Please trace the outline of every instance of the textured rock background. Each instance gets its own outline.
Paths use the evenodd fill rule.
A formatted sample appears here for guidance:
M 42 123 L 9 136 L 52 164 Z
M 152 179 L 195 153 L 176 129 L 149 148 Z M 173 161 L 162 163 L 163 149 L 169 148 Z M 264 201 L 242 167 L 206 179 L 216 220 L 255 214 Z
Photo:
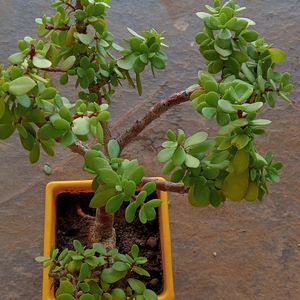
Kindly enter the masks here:
M 281 103 L 275 110 L 266 109 L 263 115 L 267 114 L 274 122 L 269 128 L 266 136 L 258 140 L 258 148 L 262 150 L 273 149 L 277 158 L 285 162 L 281 184 L 271 188 L 271 192 L 264 202 L 251 204 L 228 202 L 220 208 L 191 209 L 183 196 L 169 195 L 172 201 L 170 209 L 173 247 L 174 274 L 177 299 L 205 300 L 228 299 L 234 300 L 243 299 L 299 299 L 300 285 L 300 244 L 299 153 L 299 105 L 289 106 Z M 80 168 L 82 163 L 80 158 L 59 148 L 57 152 L 57 161 L 44 156 L 39 164 L 32 167 L 16 137 L 0 142 L 0 283 L 1 299 L 6 300 L 20 299 L 25 300 L 40 299 L 41 271 L 32 258 L 42 253 L 44 202 L 44 187 L 49 180 L 66 180 L 87 178 Z M 168 71 L 158 75 L 156 79 L 152 79 L 149 71 L 144 77 L 144 94 L 141 99 L 133 92 L 126 89 L 117 95 L 118 107 L 112 106 L 116 134 L 124 126 L 130 125 L 121 118 L 127 111 L 137 105 L 136 115 L 140 114 L 156 101 L 195 82 L 197 71 L 204 66 L 192 38 L 199 29 L 200 22 L 193 14 L 202 9 L 206 1 L 187 0 L 183 1 L 175 0 L 113 0 L 109 18 L 111 29 L 119 39 L 126 33 L 126 26 L 136 29 L 152 27 L 166 31 L 169 58 Z M 257 29 L 270 41 L 287 52 L 289 56 L 284 68 L 291 71 L 296 88 L 292 98 L 298 101 L 300 75 L 299 68 L 300 8 L 298 0 L 256 0 L 246 1 L 241 2 L 249 7 L 247 15 L 257 21 Z M 169 112 L 144 132 L 125 154 L 132 157 L 137 155 L 147 168 L 149 175 L 159 175 L 160 165 L 153 159 L 164 136 L 164 128 L 185 128 L 188 134 L 200 129 L 214 131 L 214 123 L 208 123 L 189 109 L 188 105 L 183 105 Z M 48 0 L 0 0 L 0 62 L 5 63 L 8 55 L 16 49 L 16 40 L 27 35 L 34 35 L 35 29 L 34 18 L 48 11 Z M 52 164 L 54 173 L 49 179 L 40 170 L 46 161 Z M 71 96 L 75 92 L 70 88 L 64 93 Z

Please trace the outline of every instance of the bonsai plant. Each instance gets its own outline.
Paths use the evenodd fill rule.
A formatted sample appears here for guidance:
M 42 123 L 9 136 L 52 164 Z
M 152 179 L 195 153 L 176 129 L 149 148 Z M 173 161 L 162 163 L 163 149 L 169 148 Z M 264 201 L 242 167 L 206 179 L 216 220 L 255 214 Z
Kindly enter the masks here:
M 162 201 L 153 195 L 157 190 L 188 194 L 188 200 L 194 206 L 201 207 L 209 205 L 218 207 L 227 199 L 233 201 L 260 201 L 268 191 L 268 183 L 280 181 L 278 173 L 282 166 L 281 162 L 274 162 L 270 151 L 263 155 L 258 153 L 254 141 L 256 136 L 264 134 L 264 129 L 271 121 L 259 118 L 259 114 L 265 105 L 275 106 L 277 97 L 289 102 L 288 94 L 292 89 L 289 74 L 276 71 L 276 65 L 285 59 L 285 53 L 269 44 L 250 26 L 256 25 L 252 20 L 238 16 L 244 9 L 231 0 L 223 4 L 220 0 L 215 0 L 213 6 L 206 6 L 208 12 L 196 14 L 203 22 L 203 30 L 196 34 L 195 40 L 208 66 L 206 71 L 198 72 L 198 82 L 183 91 L 175 93 L 154 105 L 141 119 L 134 121 L 132 126 L 116 138 L 111 134 L 109 123 L 109 107 L 114 104 L 112 97 L 119 86 L 126 81 L 142 95 L 141 74 L 148 65 L 153 73 L 166 67 L 167 57 L 163 52 L 165 35 L 152 29 L 139 34 L 128 28 L 130 36 L 125 39 L 126 47 L 116 44 L 106 25 L 106 11 L 109 6 L 109 0 L 55 0 L 51 5 L 56 11 L 54 15 L 36 19 L 38 26 L 38 39 L 26 37 L 18 42 L 19 52 L 9 56 L 9 68 L 1 67 L 0 88 L 0 139 L 7 139 L 17 130 L 22 145 L 29 153 L 30 163 L 39 161 L 41 148 L 50 156 L 55 155 L 54 148 L 57 142 L 84 157 L 84 169 L 95 176 L 92 186 L 94 193 L 89 205 L 95 209 L 95 217 L 90 216 L 91 223 L 87 245 L 82 245 L 78 240 L 74 240 L 74 249 L 54 249 L 49 256 L 38 257 L 37 260 L 52 268 L 49 274 L 57 280 L 56 299 L 138 299 L 152 300 L 158 297 L 134 273 L 140 276 L 151 276 L 142 266 L 148 259 L 139 255 L 139 247 L 133 244 L 129 255 L 118 253 L 114 226 L 114 215 L 123 207 L 125 220 L 130 224 L 138 218 L 142 224 L 153 222 Z M 207 133 L 200 130 L 187 138 L 182 128 L 175 132 L 169 129 L 166 134 L 167 139 L 162 145 L 163 149 L 158 154 L 158 160 L 164 164 L 162 171 L 164 175 L 171 174 L 170 181 L 162 181 L 144 176 L 144 169 L 136 159 L 122 159 L 122 150 L 152 122 L 169 109 L 184 102 L 189 102 L 192 108 L 208 120 L 215 119 L 220 128 L 215 137 L 209 139 Z M 75 87 L 79 88 L 78 99 L 72 101 L 61 95 L 52 80 L 52 73 L 59 74 L 60 84 L 66 85 L 71 77 L 75 77 Z M 89 216 L 83 211 L 82 218 Z

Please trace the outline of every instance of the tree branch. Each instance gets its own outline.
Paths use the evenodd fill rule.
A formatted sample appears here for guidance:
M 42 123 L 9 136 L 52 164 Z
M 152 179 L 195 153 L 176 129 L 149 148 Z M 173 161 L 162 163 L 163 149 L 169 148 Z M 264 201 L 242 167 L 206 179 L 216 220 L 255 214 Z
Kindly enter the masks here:
M 77 140 L 71 145 L 67 147 L 73 152 L 78 154 L 82 156 L 85 156 L 85 153 L 90 150 L 90 147 L 82 142 L 78 140 Z
M 127 129 L 124 133 L 120 135 L 118 139 L 117 139 L 121 149 L 121 151 L 140 133 L 151 123 L 158 118 L 165 112 L 172 107 L 177 105 L 188 101 L 192 93 L 197 90 L 202 88 L 197 85 L 195 85 L 183 91 L 175 93 L 172 95 L 155 104 L 143 117 L 142 119 L 136 121 L 131 128 Z
M 65 25 L 64 27 L 60 27 L 56 28 L 52 25 L 47 25 L 46 24 L 45 29 L 49 30 L 62 31 L 68 31 L 70 28 L 70 26 Z
M 142 186 L 149 182 L 154 182 L 156 183 L 156 187 L 158 190 L 165 191 L 173 192 L 183 194 L 188 192 L 188 189 L 181 183 L 173 183 L 173 182 L 157 180 L 150 177 L 143 177 L 141 184 L 141 186 Z

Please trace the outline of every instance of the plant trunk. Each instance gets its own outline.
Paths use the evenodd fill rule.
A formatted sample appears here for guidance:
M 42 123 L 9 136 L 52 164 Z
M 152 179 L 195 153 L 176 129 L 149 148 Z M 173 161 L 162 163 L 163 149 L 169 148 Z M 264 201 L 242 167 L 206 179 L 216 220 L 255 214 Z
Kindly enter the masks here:
M 116 244 L 116 235 L 114 227 L 113 228 L 114 222 L 114 214 L 108 214 L 105 209 L 105 207 L 100 208 L 96 208 L 96 212 L 94 225 L 90 229 L 90 234 L 89 243 L 91 244 L 97 242 L 99 242 L 103 244 L 109 249 L 115 248 Z M 108 142 L 111 137 L 111 133 L 107 122 L 101 122 L 104 130 L 104 151 L 107 155 L 108 151 L 107 148 Z
M 103 208 L 97 208 L 96 211 L 95 219 L 94 223 L 91 227 L 90 229 L 89 244 L 91 245 L 94 243 L 99 242 L 105 245 L 106 248 L 111 249 L 115 247 L 116 245 L 116 237 L 115 230 L 113 226 L 114 222 L 114 216 L 113 214 L 109 214 L 105 211 L 105 207 L 101 207 Z

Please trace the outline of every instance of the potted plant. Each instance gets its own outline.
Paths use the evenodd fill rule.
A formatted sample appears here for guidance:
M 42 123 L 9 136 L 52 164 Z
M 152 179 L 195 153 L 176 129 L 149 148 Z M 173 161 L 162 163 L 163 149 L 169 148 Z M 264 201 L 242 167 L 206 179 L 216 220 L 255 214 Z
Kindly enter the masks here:
M 275 66 L 286 58 L 284 52 L 265 42 L 251 26 L 256 25 L 252 20 L 238 16 L 244 9 L 231 0 L 223 4 L 221 0 L 215 0 L 213 6 L 206 6 L 207 12 L 196 13 L 203 22 L 203 29 L 194 37 L 208 66 L 207 71 L 199 72 L 197 83 L 158 102 L 142 117 L 118 137 L 112 135 L 109 124 L 109 107 L 114 104 L 112 96 L 124 80 L 142 95 L 141 73 L 149 65 L 154 75 L 156 70 L 166 69 L 167 56 L 161 51 L 165 47 L 163 34 L 152 29 L 139 34 L 129 28 L 130 37 L 125 39 L 126 48 L 116 44 L 106 25 L 106 11 L 109 7 L 109 0 L 56 0 L 50 5 L 57 11 L 51 16 L 44 16 L 36 21 L 38 25 L 38 39 L 26 37 L 18 42 L 19 52 L 9 56 L 9 68 L 0 68 L 0 139 L 7 139 L 17 130 L 22 145 L 29 153 L 30 163 L 39 161 L 41 149 L 51 156 L 55 154 L 54 147 L 58 143 L 83 156 L 85 170 L 94 175 L 94 181 L 66 182 L 52 182 L 46 188 L 45 245 L 44 255 L 35 259 L 45 266 L 44 276 L 43 299 L 118 300 L 126 299 L 167 300 L 174 299 L 166 191 L 188 194 L 188 200 L 194 206 L 201 207 L 211 205 L 218 208 L 225 200 L 240 201 L 244 199 L 250 202 L 263 199 L 268 190 L 267 183 L 279 181 L 278 171 L 282 168 L 281 162 L 273 162 L 272 153 L 259 154 L 254 143 L 255 136 L 264 134 L 264 128 L 272 122 L 258 117 L 260 111 L 267 105 L 274 107 L 278 96 L 287 102 L 291 102 L 287 95 L 292 89 L 289 74 L 276 71 Z M 194 110 L 209 120 L 215 119 L 220 127 L 214 138 L 209 138 L 207 133 L 199 130 L 187 138 L 182 128 L 175 132 L 169 129 L 162 149 L 158 154 L 158 160 L 164 164 L 162 171 L 164 175 L 171 174 L 171 181 L 146 177 L 144 169 L 136 159 L 126 159 L 122 157 L 122 150 L 151 123 L 169 109 L 184 102 L 189 102 Z M 65 85 L 71 78 L 75 78 L 75 87 L 79 88 L 78 100 L 72 101 L 59 93 L 52 80 L 52 74 L 59 74 L 60 84 Z M 155 259 L 157 263 L 154 270 L 162 276 L 153 280 L 146 279 L 152 275 L 147 263 L 152 266 Z M 51 172 L 48 165 L 43 171 Z

